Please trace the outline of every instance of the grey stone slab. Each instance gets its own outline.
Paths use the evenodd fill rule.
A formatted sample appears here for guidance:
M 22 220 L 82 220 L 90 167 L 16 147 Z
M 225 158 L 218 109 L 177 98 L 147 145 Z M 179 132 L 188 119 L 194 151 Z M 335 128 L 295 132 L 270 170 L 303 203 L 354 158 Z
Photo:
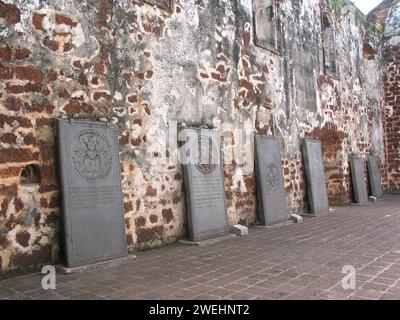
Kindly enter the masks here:
M 321 141 L 314 139 L 305 139 L 302 145 L 305 169 L 307 181 L 308 196 L 311 213 L 315 215 L 329 213 L 329 204 L 326 185 L 322 152 Z
M 372 196 L 379 199 L 383 197 L 383 191 L 381 181 L 381 176 L 379 168 L 378 161 L 377 157 L 373 155 L 369 155 L 368 158 L 368 167 L 369 177 L 371 192 Z
M 354 196 L 356 203 L 363 204 L 368 203 L 368 194 L 367 187 L 365 179 L 365 162 L 362 158 L 355 156 L 350 156 L 350 165 L 352 181 Z
M 189 214 L 189 223 L 190 239 L 193 241 L 199 241 L 225 235 L 229 233 L 225 188 L 223 171 L 220 159 L 220 137 L 215 131 L 206 129 L 192 129 L 186 129 L 189 134 L 186 138 L 185 145 L 181 148 L 187 152 L 181 155 L 185 160 L 184 169 L 185 185 L 187 196 L 187 202 Z
M 271 225 L 287 221 L 289 216 L 288 207 L 286 201 L 286 194 L 284 186 L 284 181 L 279 143 L 273 136 L 259 135 L 255 135 L 255 160 L 258 198 L 258 216 L 261 224 L 266 225 Z
M 295 224 L 293 220 L 288 220 L 280 223 L 278 223 L 271 225 L 258 225 L 254 227 L 262 229 L 260 228 L 269 229 L 276 229 L 281 228 Z
M 66 262 L 68 267 L 79 267 L 104 261 L 127 257 L 127 248 L 125 230 L 120 169 L 118 134 L 116 126 L 100 122 L 81 120 L 58 119 L 58 132 L 60 175 L 62 189 L 63 209 L 63 221 L 65 237 L 66 255 Z

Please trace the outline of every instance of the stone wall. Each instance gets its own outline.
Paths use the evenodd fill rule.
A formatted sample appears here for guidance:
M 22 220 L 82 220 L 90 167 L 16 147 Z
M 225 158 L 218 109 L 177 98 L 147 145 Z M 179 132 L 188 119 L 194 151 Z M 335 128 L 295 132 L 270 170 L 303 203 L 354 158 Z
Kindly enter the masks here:
M 385 1 L 370 15 L 370 19 L 376 22 L 381 23 L 384 27 L 384 32 L 383 37 L 384 39 L 382 64 L 384 68 L 384 90 L 385 110 L 386 114 L 385 121 L 385 135 L 387 146 L 387 160 L 386 164 L 387 186 L 388 190 L 397 191 L 400 189 L 400 133 L 399 129 L 400 123 L 400 1 L 396 0 Z
M 361 13 L 352 6 L 328 5 L 325 0 L 265 1 L 269 9 L 265 14 L 274 26 L 265 36 L 254 31 L 253 7 L 258 0 L 151 0 L 100 0 L 45 0 L 41 1 L 1 0 L 0 6 L 0 264 L 3 271 L 26 268 L 43 263 L 56 262 L 63 258 L 60 228 L 59 186 L 57 178 L 56 136 L 55 118 L 63 116 L 107 120 L 119 124 L 122 178 L 127 239 L 130 249 L 145 249 L 173 242 L 187 233 L 187 218 L 181 168 L 164 144 L 174 122 L 195 126 L 207 124 L 222 132 L 225 163 L 225 177 L 229 223 L 256 224 L 256 189 L 253 168 L 253 150 L 252 135 L 257 132 L 274 134 L 281 140 L 285 183 L 290 211 L 300 213 L 308 210 L 300 143 L 305 136 L 316 136 L 322 139 L 330 200 L 333 205 L 349 203 L 351 199 L 348 157 L 350 153 L 377 153 L 384 168 L 387 163 L 383 130 L 382 68 L 378 31 L 365 25 Z

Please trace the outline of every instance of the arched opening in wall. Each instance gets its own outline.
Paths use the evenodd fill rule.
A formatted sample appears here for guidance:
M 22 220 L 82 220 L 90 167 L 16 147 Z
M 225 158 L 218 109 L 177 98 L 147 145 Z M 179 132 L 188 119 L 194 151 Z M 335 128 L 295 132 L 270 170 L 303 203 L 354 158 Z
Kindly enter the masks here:
M 21 170 L 20 177 L 20 185 L 27 185 L 40 184 L 40 171 L 38 166 L 33 164 L 30 164 L 25 167 Z
M 335 127 L 327 125 L 322 129 L 316 129 L 314 132 L 314 136 L 319 138 L 321 142 L 322 148 L 326 182 L 329 202 L 329 206 L 338 206 L 350 204 L 351 202 L 350 178 L 348 172 L 345 172 L 345 166 L 342 160 L 342 155 L 343 151 L 342 142 L 346 135 L 342 132 L 337 131 Z
M 363 46 L 363 55 L 364 59 L 370 60 L 374 60 L 377 54 L 376 50 L 373 47 L 373 46 L 368 43 L 364 43 Z

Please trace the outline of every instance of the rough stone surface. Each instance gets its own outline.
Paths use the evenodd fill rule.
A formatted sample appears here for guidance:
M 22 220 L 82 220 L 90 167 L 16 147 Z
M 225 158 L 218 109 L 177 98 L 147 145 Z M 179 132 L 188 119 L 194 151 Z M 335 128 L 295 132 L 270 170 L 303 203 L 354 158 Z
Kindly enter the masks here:
M 398 130 L 400 122 L 400 26 L 400 2 L 397 0 L 384 0 L 369 16 L 369 21 L 376 23 L 380 23 L 383 27 L 383 33 L 382 56 L 381 62 L 383 66 L 384 104 L 385 117 L 384 118 L 384 127 L 386 150 L 386 162 L 381 163 L 381 172 L 384 184 L 384 189 L 388 189 L 392 191 L 397 191 L 400 187 L 400 131 Z
M 366 182 L 366 178 L 365 171 L 366 173 L 365 165 L 365 161 L 363 158 L 356 156 L 351 156 L 350 161 L 352 181 L 353 190 L 354 194 L 354 200 L 356 203 L 363 204 L 368 203 L 368 194 Z
M 303 213 L 308 206 L 300 143 L 306 136 L 319 137 L 322 144 L 328 195 L 331 206 L 351 202 L 351 186 L 348 155 L 355 152 L 366 156 L 372 152 L 380 158 L 383 189 L 396 190 L 400 188 L 398 81 L 399 47 L 396 34 L 398 1 L 394 1 L 380 14 L 385 28 L 384 46 L 380 46 L 382 33 L 364 22 L 354 7 L 348 7 L 342 15 L 340 8 L 330 8 L 325 0 L 280 1 L 275 22 L 281 27 L 281 54 L 255 44 L 253 5 L 251 0 L 208 0 L 172 1 L 171 10 L 165 8 L 166 1 L 54 0 L 33 1 L 19 0 L 0 0 L 0 234 L 8 239 L 0 251 L 1 272 L 60 260 L 60 209 L 56 162 L 55 119 L 63 115 L 93 119 L 106 118 L 118 124 L 127 241 L 130 250 L 151 248 L 174 242 L 188 231 L 181 167 L 164 151 L 163 142 L 170 120 L 199 125 L 203 118 L 225 136 L 222 152 L 235 161 L 225 164 L 224 169 L 229 224 L 253 225 L 256 220 L 256 194 L 252 144 L 247 140 L 240 149 L 241 159 L 229 155 L 242 138 L 231 135 L 232 129 L 242 129 L 251 133 L 272 134 L 283 141 L 282 158 L 289 213 Z M 28 165 L 38 166 L 41 182 L 33 186 L 21 185 L 19 174 Z M 326 64 L 327 56 L 336 57 L 337 74 L 333 76 Z M 29 241 L 19 240 L 15 236 L 29 232 Z M 323 17 L 332 23 L 322 25 Z M 334 39 L 336 46 L 326 46 Z

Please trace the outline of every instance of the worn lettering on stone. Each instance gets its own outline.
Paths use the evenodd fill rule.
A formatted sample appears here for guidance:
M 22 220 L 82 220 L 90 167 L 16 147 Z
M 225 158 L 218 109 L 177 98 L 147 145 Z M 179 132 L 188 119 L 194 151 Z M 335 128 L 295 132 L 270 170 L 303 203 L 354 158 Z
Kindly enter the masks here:
M 279 142 L 271 136 L 257 135 L 255 136 L 256 160 L 256 172 L 257 182 L 258 204 L 258 214 L 261 224 L 270 225 L 286 221 L 289 215 L 286 200 L 286 194 L 284 186 L 284 181 L 281 157 L 281 152 Z
M 123 214 L 121 179 L 119 167 L 119 148 L 116 128 L 105 123 L 86 121 L 58 119 L 61 180 L 63 195 L 63 209 L 67 266 L 76 267 L 126 256 L 127 252 Z
M 196 153 L 198 157 L 195 162 L 184 165 L 184 170 L 186 186 L 185 185 L 188 203 L 189 225 L 191 240 L 196 241 L 216 237 L 228 233 L 227 211 L 225 190 L 219 152 L 220 140 L 216 132 L 200 128 L 197 132 L 197 139 L 188 140 L 190 153 L 195 148 L 201 148 L 200 152 Z

